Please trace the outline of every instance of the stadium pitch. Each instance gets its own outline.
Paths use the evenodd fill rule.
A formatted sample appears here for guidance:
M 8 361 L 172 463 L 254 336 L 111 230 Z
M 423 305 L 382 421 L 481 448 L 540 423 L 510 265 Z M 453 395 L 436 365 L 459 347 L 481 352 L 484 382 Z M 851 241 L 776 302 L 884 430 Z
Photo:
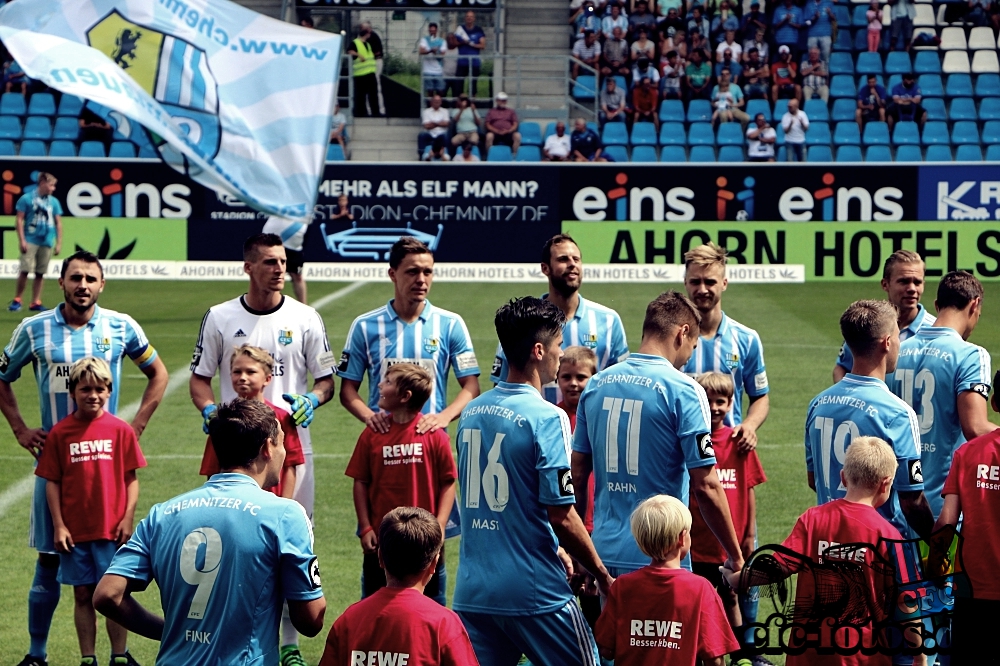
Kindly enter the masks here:
M 759 453 L 769 481 L 758 489 L 759 543 L 780 543 L 801 513 L 816 502 L 806 483 L 803 442 L 804 415 L 810 398 L 831 384 L 831 370 L 841 343 L 838 317 L 853 299 L 884 297 L 876 279 L 869 282 L 780 285 L 732 285 L 722 298 L 725 311 L 733 318 L 757 330 L 762 340 L 771 388 L 771 412 L 760 432 Z M 188 367 L 201 319 L 208 307 L 243 293 L 245 282 L 141 282 L 110 279 L 99 301 L 102 306 L 128 313 L 140 323 L 171 373 L 171 388 L 140 441 L 150 465 L 139 473 L 140 493 L 137 522 L 151 506 L 202 483 L 197 471 L 205 443 L 200 416 L 190 401 L 187 385 Z M 311 428 L 316 456 L 315 539 L 328 606 L 326 626 L 318 638 L 303 641 L 302 652 L 310 663 L 317 664 L 329 626 L 344 609 L 360 597 L 361 551 L 356 532 L 350 481 L 343 473 L 362 426 L 335 401 L 320 409 Z M 35 552 L 27 547 L 31 458 L 16 442 L 6 423 L 0 423 L 0 600 L 4 621 L 0 636 L 0 663 L 15 663 L 27 649 L 26 600 L 34 569 Z M 461 313 L 469 327 L 481 369 L 480 386 L 486 390 L 497 341 L 493 327 L 493 313 L 506 299 L 539 291 L 534 285 L 489 283 L 475 285 L 437 283 L 429 299 L 438 306 Z M 311 283 L 310 296 L 325 321 L 332 349 L 339 354 L 353 317 L 385 303 L 392 295 L 391 284 L 378 284 Z M 585 284 L 581 292 L 588 298 L 616 309 L 622 316 L 633 351 L 638 345 L 645 306 L 666 288 L 682 289 L 680 284 L 649 285 Z M 49 645 L 49 662 L 52 666 L 80 663 L 72 616 L 72 590 L 64 586 Z M 994 352 L 1000 350 L 1000 284 L 985 283 L 983 317 L 970 340 Z M 27 371 L 13 386 L 28 425 L 38 425 L 38 402 L 36 384 Z M 146 379 L 134 365 L 124 363 L 120 405 L 124 407 L 139 399 Z M 130 649 L 141 664 L 153 665 L 157 643 L 130 636 Z M 26 313 L 11 313 L 0 311 L 0 336 L 5 342 Z M 448 543 L 449 587 L 453 587 L 458 556 L 457 540 Z M 46 281 L 46 304 L 53 306 L 62 295 L 54 281 Z M 103 628 L 98 634 L 98 657 L 105 661 L 110 649 Z M 932 312 L 936 282 L 928 282 L 922 303 Z M 140 597 L 148 608 L 158 609 L 157 593 L 152 587 Z M 13 294 L 13 281 L 0 281 L 0 296 Z M 450 392 L 458 391 L 453 378 Z

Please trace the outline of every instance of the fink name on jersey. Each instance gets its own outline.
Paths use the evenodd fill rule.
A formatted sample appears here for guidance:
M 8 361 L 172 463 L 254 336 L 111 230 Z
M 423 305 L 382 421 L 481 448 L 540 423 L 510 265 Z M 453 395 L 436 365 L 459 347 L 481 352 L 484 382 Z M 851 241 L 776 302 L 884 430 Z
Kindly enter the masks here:
M 630 647 L 647 647 L 675 649 L 680 649 L 679 642 L 682 638 L 682 623 L 677 621 L 663 620 L 652 620 L 630 619 Z

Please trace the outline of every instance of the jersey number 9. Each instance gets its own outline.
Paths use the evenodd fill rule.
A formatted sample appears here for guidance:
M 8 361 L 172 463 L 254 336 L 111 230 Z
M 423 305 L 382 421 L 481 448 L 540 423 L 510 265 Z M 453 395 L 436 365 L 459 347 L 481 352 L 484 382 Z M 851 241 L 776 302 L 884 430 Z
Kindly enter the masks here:
M 189 608 L 188 619 L 200 620 L 205 617 L 206 609 L 218 575 L 222 554 L 222 541 L 218 531 L 209 527 L 201 527 L 190 532 L 185 539 L 182 546 L 179 563 L 181 576 L 187 584 L 197 586 Z
M 480 471 L 480 460 L 482 445 L 482 432 L 478 429 L 466 429 L 461 432 L 461 441 L 468 446 L 467 465 L 465 472 L 466 481 L 465 504 L 466 508 L 479 508 L 481 492 L 481 487 L 485 493 L 486 503 L 493 512 L 503 512 L 509 500 L 509 480 L 507 472 L 499 461 L 502 442 L 505 436 L 503 433 L 497 433 L 487 456 L 487 464 L 484 471 Z

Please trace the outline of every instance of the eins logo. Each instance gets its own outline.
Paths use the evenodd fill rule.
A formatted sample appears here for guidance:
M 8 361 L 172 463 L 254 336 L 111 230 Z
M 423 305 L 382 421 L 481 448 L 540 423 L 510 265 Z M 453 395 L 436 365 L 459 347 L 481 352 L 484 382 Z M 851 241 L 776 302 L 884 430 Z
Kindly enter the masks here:
M 615 177 L 615 187 L 606 192 L 600 188 L 592 186 L 582 188 L 574 195 L 572 205 L 575 218 L 582 221 L 602 221 L 610 218 L 619 221 L 690 221 L 695 219 L 695 209 L 691 201 L 695 195 L 694 191 L 686 187 L 674 187 L 664 191 L 654 187 L 637 187 L 627 188 L 628 178 L 627 173 L 618 173 Z M 644 203 L 648 201 L 651 205 L 651 215 L 643 215 Z
M 903 206 L 899 203 L 904 193 L 896 187 L 883 187 L 871 192 L 864 187 L 834 188 L 835 178 L 833 173 L 827 172 L 822 175 L 822 186 L 812 191 L 802 187 L 793 187 L 786 190 L 779 196 L 778 207 L 780 218 L 787 221 L 808 221 L 816 219 L 824 221 L 846 221 L 850 220 L 867 221 L 897 221 L 903 218 Z M 852 202 L 856 202 L 857 215 L 851 215 Z
M 150 183 L 122 183 L 125 174 L 118 168 L 111 168 L 108 183 L 101 185 L 89 182 L 77 182 L 69 188 L 66 195 L 67 210 L 74 217 L 117 217 L 135 218 L 140 217 L 140 201 L 144 199 L 148 218 L 189 218 L 192 212 L 191 204 L 186 199 L 191 193 L 191 189 L 186 185 L 178 183 L 169 184 L 161 189 Z

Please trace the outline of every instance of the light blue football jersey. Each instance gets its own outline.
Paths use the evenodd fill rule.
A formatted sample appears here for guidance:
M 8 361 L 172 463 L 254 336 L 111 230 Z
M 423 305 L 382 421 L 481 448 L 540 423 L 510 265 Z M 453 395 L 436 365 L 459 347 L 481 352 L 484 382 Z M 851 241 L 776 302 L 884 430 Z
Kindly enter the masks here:
M 756 398 L 768 393 L 769 388 L 761 341 L 756 331 L 731 319 L 723 313 L 715 336 L 711 338 L 700 337 L 697 347 L 682 372 L 695 375 L 707 372 L 718 372 L 730 374 L 734 382 L 734 395 L 733 406 L 724 421 L 727 426 L 737 426 L 742 420 L 743 394 Z
M 922 467 L 926 496 L 936 519 L 944 505 L 941 492 L 950 469 L 954 451 L 966 441 L 957 412 L 957 396 L 966 391 L 974 391 L 988 401 L 991 381 L 991 362 L 989 353 L 981 347 L 963 340 L 957 331 L 946 327 L 924 326 L 916 334 L 901 345 L 897 367 L 888 383 L 893 392 L 912 407 L 917 416 L 920 430 Z
M 591 455 L 595 482 L 593 542 L 602 560 L 608 567 L 635 570 L 651 562 L 639 549 L 630 531 L 630 517 L 637 504 L 655 494 L 669 494 L 688 505 L 689 485 L 688 469 L 716 465 L 712 446 L 709 405 L 704 389 L 664 358 L 643 354 L 633 354 L 625 361 L 598 373 L 591 378 L 580 398 L 572 451 Z
M 901 510 L 897 492 L 923 490 L 920 454 L 920 437 L 916 414 L 906 403 L 892 393 L 884 382 L 878 379 L 849 373 L 840 381 L 816 396 L 810 403 L 805 426 L 806 470 L 814 473 L 818 505 L 846 496 L 846 490 L 840 479 L 847 448 L 852 440 L 861 436 L 872 436 L 884 439 L 893 449 L 899 464 L 888 501 L 878 511 L 907 538 L 916 538 Z
M 99 357 L 108 362 L 112 373 L 113 389 L 105 408 L 112 414 L 116 413 L 120 394 L 122 360 L 127 356 L 141 368 L 148 367 L 157 357 L 156 351 L 148 342 L 140 326 L 127 315 L 95 305 L 93 315 L 87 324 L 77 330 L 67 325 L 62 310 L 65 304 L 25 319 L 15 328 L 10 341 L 0 356 L 0 379 L 9 383 L 19 379 L 23 367 L 33 364 L 40 402 L 42 426 L 47 432 L 56 423 L 76 410 L 69 388 L 69 368 L 74 362 L 87 357 Z
M 252 478 L 235 472 L 214 475 L 202 486 L 151 508 L 149 515 L 139 523 L 129 542 L 118 550 L 107 572 L 146 583 L 155 580 L 159 588 L 164 615 L 164 628 L 156 664 L 160 666 L 187 666 L 193 664 L 278 664 L 279 654 L 279 624 L 284 600 L 309 601 L 322 597 L 318 563 L 314 554 L 312 532 L 304 508 L 293 500 L 280 498 L 260 488 Z
M 388 367 L 397 363 L 413 363 L 425 368 L 432 376 L 434 385 L 431 397 L 424 406 L 423 413 L 438 413 L 447 407 L 447 381 L 449 369 L 453 370 L 457 378 L 480 374 L 470 335 L 463 319 L 458 314 L 435 307 L 427 300 L 418 319 L 409 324 L 400 319 L 390 300 L 386 305 L 359 316 L 354 320 L 347 337 L 347 341 L 337 368 L 337 374 L 342 378 L 360 382 L 368 375 L 369 407 L 378 412 L 378 385 Z
M 627 358 L 629 353 L 625 331 L 620 316 L 612 309 L 580 297 L 578 306 L 574 316 L 563 325 L 563 349 L 573 346 L 585 346 L 596 353 L 598 369 L 602 370 Z M 509 366 L 502 347 L 498 345 L 490 377 L 492 382 L 506 381 L 509 370 Z M 546 400 L 554 404 L 561 402 L 562 396 L 555 381 L 543 386 L 543 395 Z M 544 294 L 541 298 L 546 299 L 549 294 Z
M 543 399 L 538 391 L 529 385 L 504 382 L 470 402 L 462 413 L 457 434 L 462 537 L 453 608 L 457 611 L 515 616 L 535 615 L 557 611 L 573 599 L 564 568 L 557 555 L 558 541 L 550 524 L 546 507 L 575 503 L 569 460 L 571 430 L 566 412 Z
M 918 310 L 917 314 L 913 320 L 907 327 L 900 329 L 900 341 L 904 342 L 917 333 L 923 326 L 933 326 L 937 319 L 925 309 L 922 305 L 918 303 Z M 854 360 L 853 354 L 845 342 L 842 346 L 836 364 L 844 368 L 847 372 L 851 372 Z

